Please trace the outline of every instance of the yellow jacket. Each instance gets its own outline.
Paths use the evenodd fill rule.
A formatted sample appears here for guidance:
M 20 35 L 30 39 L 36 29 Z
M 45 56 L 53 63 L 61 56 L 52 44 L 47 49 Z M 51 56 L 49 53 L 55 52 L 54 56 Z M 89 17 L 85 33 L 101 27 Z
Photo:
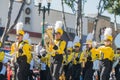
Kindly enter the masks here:
M 92 48 L 91 51 L 92 55 L 91 53 L 92 61 L 98 60 L 96 59 L 100 59 L 100 50 L 98 49 Z
M 103 52 L 104 57 L 103 55 L 103 59 L 108 59 L 112 61 L 113 61 L 114 55 L 114 50 L 110 47 L 103 46 L 98 48 L 99 49 L 102 54 Z
M 0 53 L 0 61 L 1 63 L 4 59 L 4 57 L 5 55 L 3 51 L 1 52 Z
M 120 54 L 114 54 L 114 60 L 118 60 L 116 59 L 120 58 Z
M 80 59 L 80 63 L 84 62 L 88 62 L 87 61 L 88 52 L 84 51 L 81 53 Z
M 45 57 L 41 57 L 40 59 L 42 63 L 43 62 L 47 65 L 49 66 L 47 67 L 50 67 L 51 61 L 50 62 L 51 54 L 47 53 Z
M 65 62 L 66 65 L 70 62 L 72 61 L 73 57 L 72 53 L 68 55 L 64 54 L 63 59 L 63 64 Z
M 10 53 L 11 55 L 14 54 L 15 50 L 16 52 L 16 46 L 17 48 L 16 43 L 13 43 L 11 46 L 11 52 Z
M 74 63 L 75 65 L 79 63 L 80 63 L 80 61 L 81 53 L 79 52 L 80 53 L 73 52 L 72 55 L 73 59 L 72 57 L 73 61 L 73 65 Z M 79 61 L 76 60 L 76 58 L 79 58 Z
M 51 47 L 49 47 L 52 53 L 53 52 L 55 52 L 51 55 L 54 56 L 55 56 L 55 53 L 60 54 L 64 54 L 64 50 L 66 46 L 66 42 L 63 40 L 55 40 L 54 39 L 55 47 L 56 45 L 58 49 L 54 50 L 56 49 L 53 49 L 54 46 L 50 45 L 49 46 Z M 52 49 L 53 50 L 51 50 L 51 49 Z
M 31 46 L 27 43 L 26 43 L 24 41 L 20 42 L 17 46 L 17 43 L 13 43 L 11 47 L 11 53 L 12 55 L 15 51 L 16 53 L 17 59 L 20 55 L 21 56 L 25 55 L 27 58 L 27 63 L 31 64 L 30 63 L 32 59 L 31 48 Z M 22 55 L 18 53 L 18 49 L 19 50 L 22 45 L 23 54 L 22 52 Z

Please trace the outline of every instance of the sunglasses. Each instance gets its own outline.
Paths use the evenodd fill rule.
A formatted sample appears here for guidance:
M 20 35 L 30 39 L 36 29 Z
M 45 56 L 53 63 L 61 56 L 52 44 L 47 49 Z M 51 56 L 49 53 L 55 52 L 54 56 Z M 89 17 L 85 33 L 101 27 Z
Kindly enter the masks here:
M 79 48 L 79 46 L 74 46 L 75 48 Z
M 58 31 L 56 34 L 55 32 L 55 35 L 60 34 Z
M 67 50 L 67 52 L 72 52 L 69 50 Z
M 104 40 L 105 42 L 112 41 L 108 39 L 106 39 L 108 40 Z

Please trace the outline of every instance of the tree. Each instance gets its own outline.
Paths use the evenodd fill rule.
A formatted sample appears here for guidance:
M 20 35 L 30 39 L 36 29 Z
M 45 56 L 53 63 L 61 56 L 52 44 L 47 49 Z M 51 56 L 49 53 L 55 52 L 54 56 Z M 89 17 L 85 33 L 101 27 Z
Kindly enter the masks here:
M 117 23 L 116 18 L 119 14 L 120 16 L 120 0 L 103 0 L 105 4 L 104 7 L 104 9 L 108 11 L 109 13 L 114 15 L 114 25 L 116 33 L 117 35 Z
M 64 9 L 64 2 L 65 1 L 61 0 L 62 10 L 62 15 L 64 27 L 64 29 L 66 32 L 69 39 L 71 40 L 71 38 L 68 31 L 67 30 L 66 19 Z
M 97 11 L 97 15 L 94 22 L 94 26 L 93 31 L 94 35 L 94 39 L 96 42 L 96 33 L 97 25 L 99 20 L 99 16 L 101 16 L 101 15 L 104 11 L 104 6 L 105 4 L 103 0 L 99 0 Z
M 10 31 L 12 30 L 17 23 L 19 19 L 23 9 L 25 5 L 25 0 L 23 0 L 22 4 L 19 11 L 17 16 L 15 20 L 13 25 L 11 26 L 10 27 L 11 17 L 12 11 L 14 0 L 10 0 L 10 4 L 8 14 L 7 20 L 7 24 L 6 25 L 2 36 L 1 39 L 2 46 L 4 46 L 4 43 L 5 39 Z
M 8 14 L 7 24 L 6 24 L 3 34 L 1 38 L 1 41 L 4 45 L 4 41 L 7 35 L 7 31 L 10 25 L 11 17 L 13 5 L 14 0 L 10 0 L 10 4 Z
M 85 7 L 83 7 L 85 2 L 87 1 L 85 0 L 64 0 L 64 1 L 72 10 L 74 14 L 75 12 L 76 16 L 76 29 L 75 27 L 76 31 L 76 36 L 77 34 L 80 38 L 81 40 L 82 38 L 82 33 L 83 21 L 82 23 L 83 10 L 81 10 Z M 74 7 L 78 6 L 77 7 L 77 8 Z

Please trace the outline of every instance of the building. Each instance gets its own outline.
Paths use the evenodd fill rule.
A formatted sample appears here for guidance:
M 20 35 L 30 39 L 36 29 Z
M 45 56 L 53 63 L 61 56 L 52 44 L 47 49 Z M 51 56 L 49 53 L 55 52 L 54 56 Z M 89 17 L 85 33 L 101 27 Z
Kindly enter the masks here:
M 40 42 L 41 38 L 42 25 L 41 27 L 41 25 L 43 17 L 42 15 L 43 15 L 41 11 L 40 16 L 38 10 L 38 9 L 39 8 L 34 5 L 34 0 L 31 0 L 31 4 L 29 5 L 25 5 L 25 6 L 23 10 L 21 16 L 19 20 L 20 21 L 24 23 L 24 30 L 30 34 L 30 37 L 33 43 L 37 43 Z M 83 37 L 84 43 L 86 38 L 86 37 L 88 33 L 92 32 L 95 25 L 94 26 L 94 22 L 96 17 L 95 15 L 90 16 L 90 15 L 87 17 L 83 17 L 83 28 L 82 33 L 83 31 Z M 0 27 L 4 28 L 6 25 L 8 10 L 8 8 L 9 0 L 0 0 L 0 11 L 1 9 L 0 16 Z M 54 27 L 55 22 L 59 20 L 63 21 L 62 20 L 62 13 L 59 9 L 59 11 L 52 8 L 49 15 L 46 12 L 46 17 L 45 19 L 46 23 L 50 24 L 48 25 L 53 25 Z M 100 16 L 98 21 L 96 33 L 96 37 L 97 41 L 100 41 L 99 37 L 100 33 L 100 29 L 104 28 L 105 27 L 110 27 L 111 25 L 110 18 L 105 16 Z M 69 13 L 66 12 L 65 15 L 66 17 L 67 29 L 69 33 L 75 33 L 76 19 L 76 18 L 75 14 Z M 21 3 L 14 2 L 13 11 L 12 9 L 11 25 L 13 24 L 16 17 L 19 11 L 21 4 Z M 15 41 L 15 27 L 12 32 L 9 35 L 9 40 L 14 41 Z M 57 1 L 53 0 L 54 3 L 51 4 L 54 4 L 54 6 Z
M 30 5 L 26 5 L 22 12 L 21 16 L 19 20 L 20 21 L 24 22 L 25 26 L 24 24 L 24 30 L 29 33 L 30 33 L 30 38 L 32 39 L 33 43 L 38 43 L 41 39 L 41 35 L 42 25 L 41 27 L 42 19 L 42 14 L 43 16 L 42 11 L 39 16 L 38 12 L 39 14 L 38 9 L 38 7 L 34 6 L 34 5 L 33 1 L 35 0 L 30 0 L 32 1 Z M 1 27 L 5 27 L 7 19 L 8 10 L 8 6 L 9 0 L 1 0 L 0 5 L 1 5 L 0 9 L 2 12 L 0 14 L 0 25 Z M 62 22 L 62 12 L 60 11 L 55 10 L 51 9 L 50 12 L 49 16 L 46 12 L 46 21 L 45 19 L 46 23 L 47 23 L 54 26 L 54 25 L 56 21 L 61 20 Z M 74 14 L 69 13 L 65 13 L 66 18 L 67 28 L 68 32 L 73 33 L 75 33 L 75 28 L 76 18 Z M 16 17 L 19 11 L 19 9 L 21 5 L 21 3 L 14 2 L 13 11 L 12 9 L 11 25 L 13 24 Z M 83 18 L 83 25 L 85 29 L 83 29 L 84 35 L 87 35 L 87 18 Z M 9 36 L 9 40 L 14 41 L 15 39 L 15 32 L 14 30 L 10 33 L 12 34 L 9 34 L 10 38 Z M 3 9 L 4 7 L 4 11 Z

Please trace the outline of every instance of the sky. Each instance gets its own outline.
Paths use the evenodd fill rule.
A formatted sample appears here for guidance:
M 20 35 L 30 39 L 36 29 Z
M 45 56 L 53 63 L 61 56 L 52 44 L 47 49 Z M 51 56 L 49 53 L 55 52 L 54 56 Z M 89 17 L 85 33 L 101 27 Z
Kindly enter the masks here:
M 97 8 L 99 1 L 100 0 L 87 0 L 86 4 L 85 2 L 85 7 L 84 11 L 87 16 L 87 14 L 96 13 L 97 12 Z M 114 16 L 110 14 L 106 11 L 102 14 L 109 17 L 110 17 L 112 22 L 114 21 Z M 117 17 L 117 22 L 120 23 L 120 17 Z
M 99 3 L 99 0 L 87 0 L 87 2 L 85 4 L 84 9 L 84 13 L 86 17 L 88 14 L 97 14 L 97 7 Z M 62 10 L 61 1 L 62 0 L 51 0 L 51 9 L 53 9 L 61 11 Z M 101 15 L 104 15 L 110 17 L 112 22 L 114 21 L 114 16 L 110 14 L 106 11 Z M 71 9 L 66 5 L 65 6 L 65 12 L 72 13 L 73 13 Z M 117 16 L 117 23 L 119 23 L 120 25 L 120 16 Z M 46 2 L 48 0 L 43 0 L 43 5 L 47 5 Z M 38 1 L 40 0 L 35 0 Z
M 88 14 L 96 14 L 97 12 L 97 8 L 99 1 L 100 0 L 87 0 L 87 2 L 85 4 L 84 9 L 84 13 L 86 17 Z M 51 9 L 60 10 L 61 12 L 62 9 L 61 4 L 61 0 L 52 0 L 51 3 Z M 114 19 L 113 15 L 109 14 L 106 10 L 102 15 L 104 15 L 110 17 L 112 22 L 114 21 Z M 65 12 L 72 13 L 72 11 L 66 4 L 65 7 Z M 117 21 L 120 25 L 120 17 L 117 17 Z M 47 0 L 43 0 L 43 5 L 45 5 L 46 1 Z

